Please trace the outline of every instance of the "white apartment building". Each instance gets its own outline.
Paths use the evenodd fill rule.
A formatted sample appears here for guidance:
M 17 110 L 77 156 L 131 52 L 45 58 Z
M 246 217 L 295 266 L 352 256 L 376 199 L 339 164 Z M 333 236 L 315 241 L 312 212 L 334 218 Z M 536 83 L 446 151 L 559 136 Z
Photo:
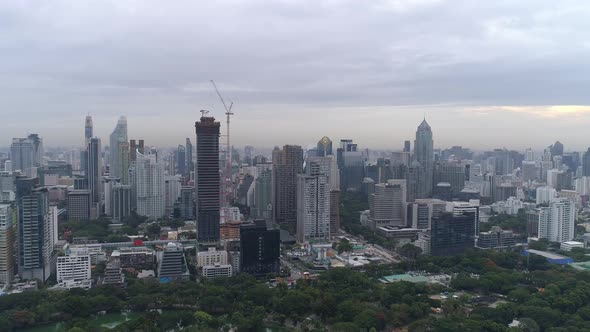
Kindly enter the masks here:
M 228 260 L 228 256 L 226 251 L 217 251 L 215 247 L 208 247 L 208 251 L 198 252 L 197 255 L 197 266 L 203 268 L 207 266 L 219 265 L 223 265 L 227 264 Z
M 563 243 L 574 239 L 575 221 L 577 211 L 574 202 L 568 199 L 562 198 L 550 203 L 549 207 L 543 207 L 539 209 L 539 238 L 546 238 L 550 241 Z
M 76 255 L 71 253 L 65 256 L 57 256 L 57 281 L 59 285 L 65 288 L 90 288 L 92 283 L 91 280 L 91 262 L 89 253 L 83 254 L 80 250 Z

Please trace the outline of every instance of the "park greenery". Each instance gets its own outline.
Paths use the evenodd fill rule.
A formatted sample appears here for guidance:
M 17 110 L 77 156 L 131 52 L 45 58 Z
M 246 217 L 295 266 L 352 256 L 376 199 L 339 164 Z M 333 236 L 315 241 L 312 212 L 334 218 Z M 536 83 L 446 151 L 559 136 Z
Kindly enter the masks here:
M 273 286 L 242 274 L 230 278 L 163 284 L 129 278 L 127 288 L 99 286 L 87 291 L 73 290 L 60 292 L 43 290 L 0 297 L 0 326 L 10 331 L 64 321 L 64 331 L 102 331 L 89 323 L 92 317 L 102 312 L 110 313 L 131 312 L 137 317 L 119 325 L 111 331 L 153 331 L 178 330 L 181 326 L 186 331 L 216 331 L 236 328 L 240 331 L 260 331 L 263 327 L 280 328 L 285 331 L 338 331 L 383 330 L 400 327 L 413 331 L 590 331 L 590 273 L 550 265 L 542 258 L 531 256 L 528 260 L 516 253 L 504 253 L 489 251 L 471 251 L 465 254 L 449 257 L 438 257 L 419 255 L 414 259 L 394 265 L 371 266 L 365 273 L 344 268 L 331 269 L 312 281 L 300 280 L 292 288 L 283 283 Z M 436 273 L 442 272 L 454 276 L 448 288 L 438 284 L 400 282 L 389 284 L 380 283 L 378 279 L 386 274 L 418 270 Z M 445 291 L 462 293 L 461 297 L 444 300 L 435 297 Z M 524 328 L 507 328 L 514 319 L 524 321 Z M 442 313 L 433 313 L 432 308 L 442 308 Z

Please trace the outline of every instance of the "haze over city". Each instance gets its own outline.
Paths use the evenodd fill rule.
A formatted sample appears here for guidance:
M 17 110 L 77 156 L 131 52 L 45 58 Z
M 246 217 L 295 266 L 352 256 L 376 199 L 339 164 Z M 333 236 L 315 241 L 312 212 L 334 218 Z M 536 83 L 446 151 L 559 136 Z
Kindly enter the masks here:
M 582 2 L 528 1 L 523 2 L 421 1 L 374 1 L 369 3 L 353 1 L 231 1 L 199 2 L 113 1 L 95 2 L 52 1 L 45 3 L 8 1 L 0 3 L 0 74 L 2 78 L 0 97 L 3 121 L 1 146 L 8 146 L 11 137 L 20 137 L 29 132 L 40 133 L 47 146 L 78 146 L 83 132 L 79 129 L 86 113 L 94 116 L 96 136 L 107 137 L 120 114 L 128 116 L 130 137 L 144 137 L 152 145 L 175 146 L 186 137 L 192 137 L 199 109 L 209 109 L 219 120 L 224 112 L 208 80 L 215 79 L 226 98 L 235 102 L 232 135 L 236 145 L 272 146 L 287 143 L 308 145 L 325 135 L 335 139 L 351 137 L 365 148 L 400 149 L 404 139 L 411 139 L 424 114 L 435 130 L 435 147 L 464 145 L 476 150 L 500 147 L 541 149 L 558 139 L 570 150 L 584 150 L 590 109 L 587 91 L 589 74 L 588 7 Z

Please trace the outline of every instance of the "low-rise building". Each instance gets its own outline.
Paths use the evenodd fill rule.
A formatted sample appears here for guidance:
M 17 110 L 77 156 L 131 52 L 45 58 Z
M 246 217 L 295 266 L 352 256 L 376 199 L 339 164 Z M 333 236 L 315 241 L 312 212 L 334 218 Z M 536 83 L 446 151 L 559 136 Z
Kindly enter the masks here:
M 171 242 L 167 244 L 164 250 L 158 253 L 158 278 L 161 283 L 167 283 L 173 281 L 188 280 L 190 275 L 181 244 Z
M 202 273 L 203 277 L 210 279 L 220 277 L 230 277 L 232 274 L 232 266 L 228 264 L 217 264 L 213 265 L 203 266 Z
M 227 251 L 217 251 L 215 247 L 208 247 L 208 251 L 198 252 L 197 257 L 197 266 L 200 267 L 210 266 L 212 265 L 219 264 L 223 265 L 227 264 Z
M 486 232 L 480 232 L 478 238 L 476 242 L 476 247 L 483 249 L 494 249 L 498 250 L 507 249 L 511 248 L 515 246 L 516 242 L 514 235 L 512 231 L 504 230 L 497 226 L 493 226 L 490 231 Z
M 76 253 L 72 253 L 68 252 L 65 256 L 58 256 L 56 265 L 57 275 L 57 283 L 62 287 L 67 289 L 74 288 L 83 288 L 87 289 L 91 288 L 92 283 L 91 278 L 91 261 L 90 256 L 87 252 L 85 253 L 80 251 Z
M 112 252 L 111 257 L 119 259 L 121 264 L 121 268 L 129 268 L 129 267 L 137 269 L 149 269 L 153 267 L 154 262 L 155 252 L 147 247 L 122 247 Z
M 570 251 L 574 248 L 584 248 L 585 246 L 583 242 L 573 241 L 567 241 L 560 244 L 560 249 L 564 251 Z

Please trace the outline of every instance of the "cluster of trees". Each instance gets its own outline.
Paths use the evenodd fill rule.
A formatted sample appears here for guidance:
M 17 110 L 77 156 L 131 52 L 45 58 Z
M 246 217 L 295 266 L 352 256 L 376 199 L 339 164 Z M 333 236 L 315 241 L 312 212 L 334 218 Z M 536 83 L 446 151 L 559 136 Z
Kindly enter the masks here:
M 407 327 L 409 331 L 509 331 L 508 325 L 514 318 L 522 321 L 527 331 L 588 331 L 590 327 L 590 274 L 548 265 L 544 260 L 527 260 L 517 254 L 475 251 L 458 256 L 446 257 L 418 256 L 414 259 L 394 266 L 372 266 L 364 273 L 337 267 L 324 273 L 317 279 L 309 281 L 300 280 L 294 288 L 288 288 L 284 283 L 272 288 L 245 274 L 223 279 L 167 284 L 154 283 L 131 279 L 127 288 L 97 287 L 88 291 L 74 290 L 63 292 L 38 291 L 0 297 L 0 326 L 9 331 L 56 322 L 64 322 L 66 329 L 78 328 L 87 331 L 95 331 L 88 318 L 102 311 L 115 312 L 130 310 L 140 316 L 118 326 L 114 331 L 153 331 L 170 330 L 183 326 L 189 331 L 214 331 L 235 326 L 240 331 L 256 331 L 266 327 L 286 327 L 286 330 L 378 331 L 396 327 Z M 455 275 L 449 289 L 466 293 L 459 298 L 441 301 L 430 296 L 444 290 L 443 286 L 401 282 L 384 285 L 377 280 L 381 276 L 415 269 L 431 271 L 440 271 Z M 477 296 L 503 299 L 497 307 L 479 303 Z M 433 314 L 431 308 L 442 308 L 442 314 Z
M 499 226 L 505 230 L 510 230 L 517 234 L 521 234 L 526 236 L 527 232 L 527 218 L 523 208 L 516 215 L 502 214 L 495 215 L 489 218 L 489 222 L 480 224 L 480 231 L 484 232 L 490 230 L 494 226 Z

